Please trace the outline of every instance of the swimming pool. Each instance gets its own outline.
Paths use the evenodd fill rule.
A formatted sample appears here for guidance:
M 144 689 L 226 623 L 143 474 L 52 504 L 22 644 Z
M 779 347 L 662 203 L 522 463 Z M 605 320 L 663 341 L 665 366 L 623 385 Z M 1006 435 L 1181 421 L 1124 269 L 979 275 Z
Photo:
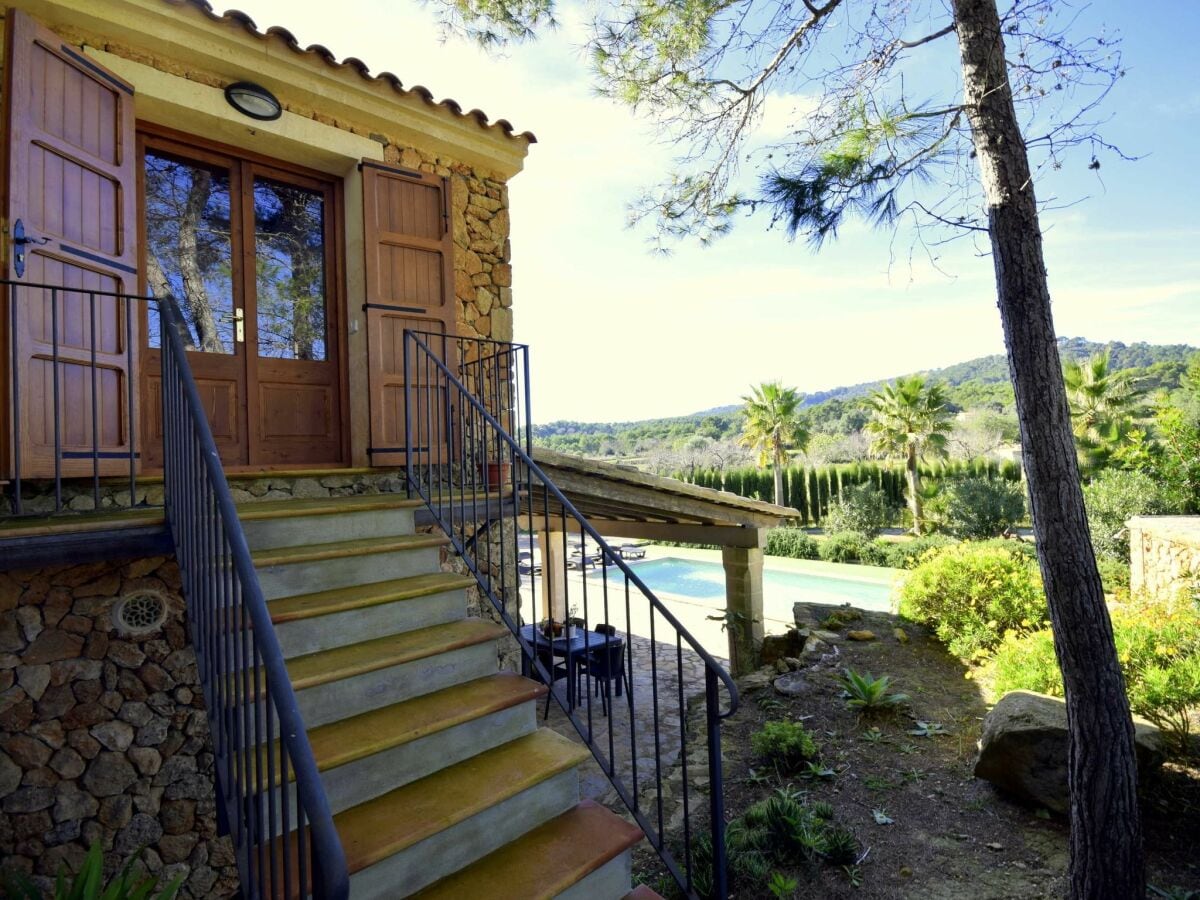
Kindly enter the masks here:
M 861 609 L 889 610 L 892 587 L 889 582 L 876 579 L 847 577 L 825 573 L 793 571 L 772 568 L 768 565 L 764 570 L 764 601 L 772 605 L 783 603 L 790 604 L 798 601 L 835 604 L 849 603 Z M 715 562 L 668 557 L 635 563 L 631 567 L 653 591 L 704 601 L 722 601 L 725 596 L 725 578 L 723 566 Z

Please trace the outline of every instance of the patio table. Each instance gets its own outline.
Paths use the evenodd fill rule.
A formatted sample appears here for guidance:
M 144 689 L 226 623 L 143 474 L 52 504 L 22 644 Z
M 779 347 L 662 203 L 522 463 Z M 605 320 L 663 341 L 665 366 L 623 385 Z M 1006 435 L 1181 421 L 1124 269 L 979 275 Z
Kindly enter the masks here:
M 566 658 L 568 708 L 573 710 L 575 706 L 576 688 L 576 673 L 578 661 L 587 655 L 590 650 L 606 646 L 621 647 L 625 638 L 577 628 L 573 637 L 563 634 L 549 639 L 539 632 L 535 633 L 535 626 L 531 624 L 520 627 L 521 638 L 539 648 L 544 648 L 548 646 L 554 656 Z M 522 653 L 522 673 L 528 677 L 531 673 L 529 659 Z

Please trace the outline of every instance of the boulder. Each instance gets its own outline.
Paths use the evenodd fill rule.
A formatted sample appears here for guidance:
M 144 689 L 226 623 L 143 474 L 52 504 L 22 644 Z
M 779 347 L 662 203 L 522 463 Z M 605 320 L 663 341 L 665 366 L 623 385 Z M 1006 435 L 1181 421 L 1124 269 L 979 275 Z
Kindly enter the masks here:
M 769 687 L 777 674 L 773 666 L 765 666 L 750 673 L 738 680 L 739 693 L 746 694 Z
M 775 679 L 774 684 L 774 690 L 780 694 L 787 696 L 800 696 L 810 692 L 813 688 L 808 682 L 804 673 L 800 672 L 790 672 Z
M 1066 706 L 1062 699 L 1027 691 L 1014 691 L 1005 695 L 986 716 L 974 773 L 1016 799 L 1063 814 L 1068 810 L 1067 783 L 1068 738 Z M 1139 776 L 1143 778 L 1163 762 L 1160 730 L 1150 723 L 1135 717 L 1136 745 Z

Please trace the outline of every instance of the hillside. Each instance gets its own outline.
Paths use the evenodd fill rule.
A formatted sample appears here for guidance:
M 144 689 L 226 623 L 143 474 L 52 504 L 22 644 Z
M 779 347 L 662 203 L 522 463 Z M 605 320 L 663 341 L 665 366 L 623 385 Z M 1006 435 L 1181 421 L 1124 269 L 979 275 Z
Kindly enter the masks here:
M 675 445 L 697 435 L 712 441 L 729 440 L 741 432 L 741 405 L 726 405 L 680 416 L 648 420 L 612 423 L 557 421 L 533 426 L 534 442 L 564 452 L 610 456 L 647 455 L 663 444 Z M 1146 390 L 1175 387 L 1188 359 L 1198 349 L 1184 344 L 1165 345 L 1090 342 L 1082 338 L 1059 338 L 1060 354 L 1065 358 L 1083 359 L 1099 351 L 1108 350 L 1115 369 L 1139 369 Z M 952 405 L 958 410 L 984 409 L 1005 415 L 1012 412 L 1013 398 L 1006 358 L 999 354 L 973 359 L 923 373 L 933 380 L 946 382 Z M 886 382 L 874 381 L 809 393 L 804 400 L 814 432 L 847 434 L 860 428 L 864 415 L 854 401 Z

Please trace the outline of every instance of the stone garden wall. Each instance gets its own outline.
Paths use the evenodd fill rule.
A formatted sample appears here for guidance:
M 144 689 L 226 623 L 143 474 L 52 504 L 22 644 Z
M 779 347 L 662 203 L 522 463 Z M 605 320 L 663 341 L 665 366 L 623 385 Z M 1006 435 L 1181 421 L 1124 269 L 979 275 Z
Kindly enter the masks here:
M 1200 516 L 1164 516 L 1160 517 L 1135 517 L 1128 522 L 1131 556 L 1131 588 L 1134 592 L 1143 591 L 1155 596 L 1167 598 L 1200 584 Z
M 149 870 L 186 875 L 181 897 L 229 897 L 236 891 L 237 875 L 229 840 L 217 836 L 212 754 L 194 654 L 188 644 L 175 561 L 160 557 L 0 573 L 0 857 L 6 866 L 50 880 L 62 864 L 76 872 L 91 842 L 100 842 L 108 865 L 115 867 L 144 846 L 143 861 Z M 129 634 L 116 627 L 113 613 L 121 597 L 147 591 L 165 604 L 165 621 L 145 633 Z

